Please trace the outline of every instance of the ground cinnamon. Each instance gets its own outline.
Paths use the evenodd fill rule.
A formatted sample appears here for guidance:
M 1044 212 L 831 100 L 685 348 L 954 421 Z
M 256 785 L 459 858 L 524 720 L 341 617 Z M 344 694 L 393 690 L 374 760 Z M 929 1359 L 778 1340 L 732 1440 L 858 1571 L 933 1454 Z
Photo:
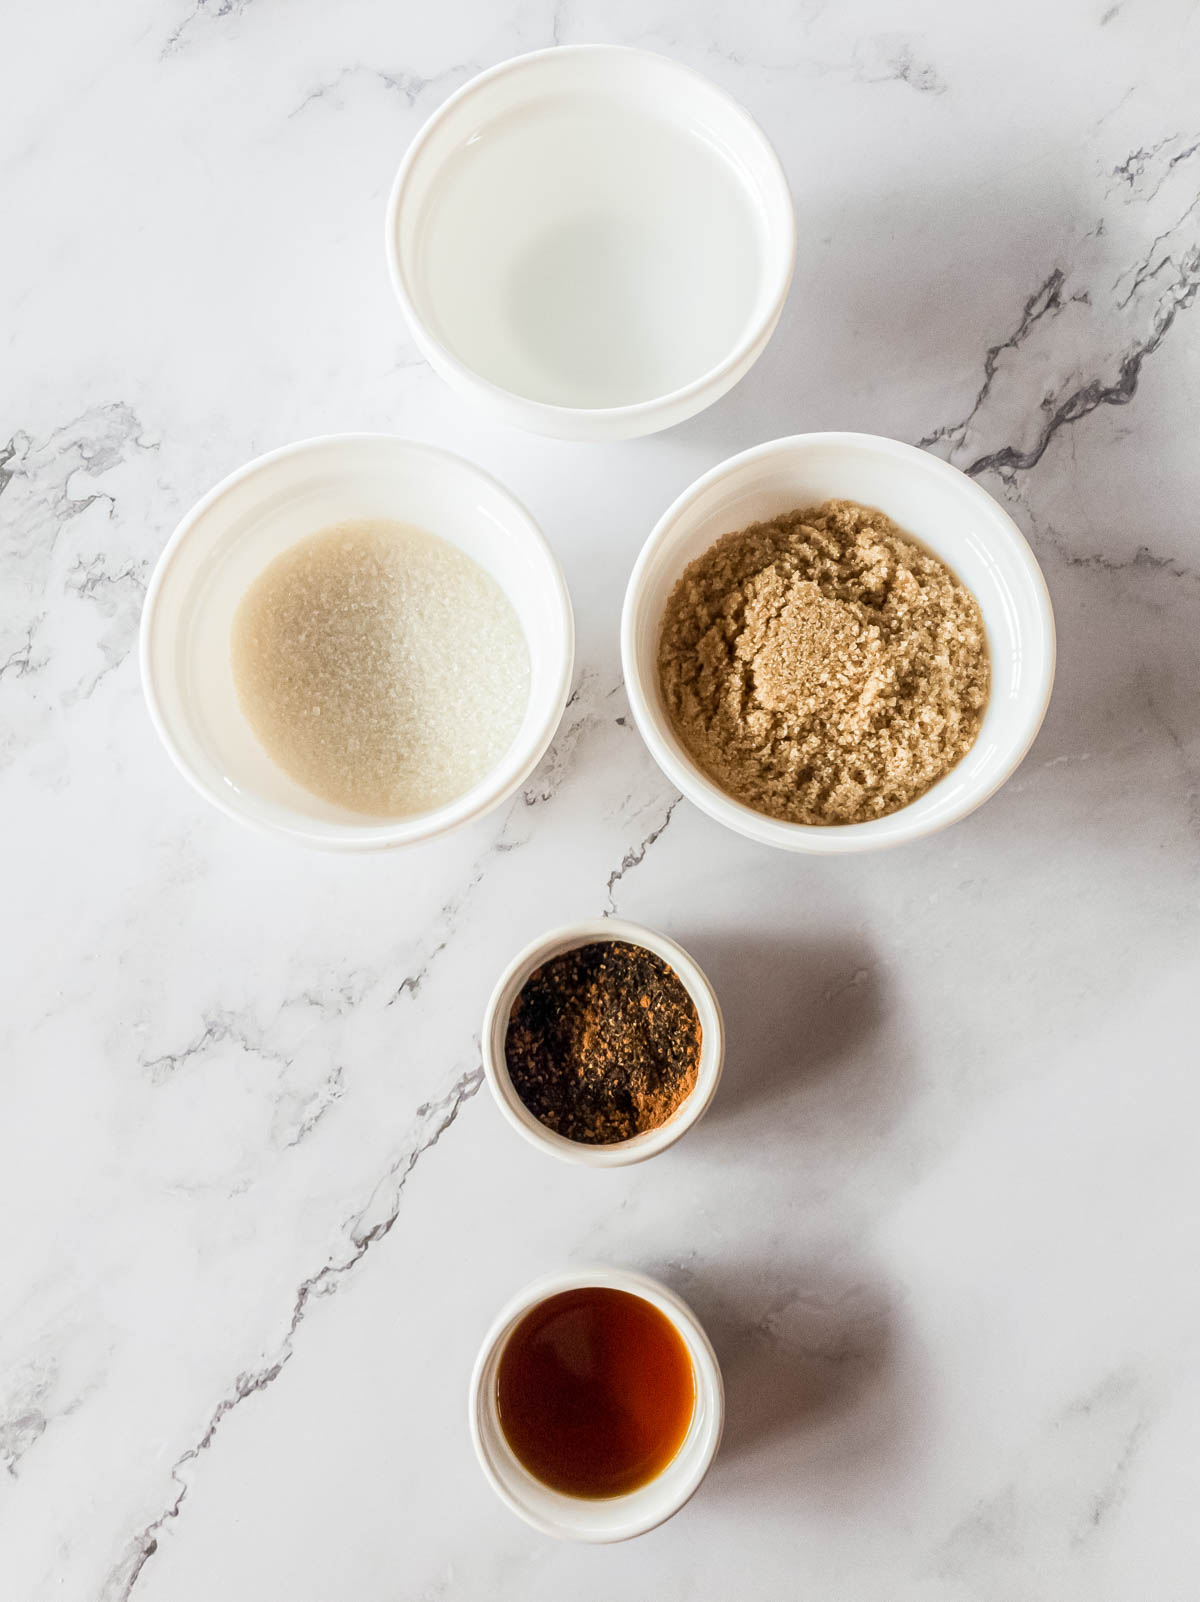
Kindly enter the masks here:
M 673 969 L 652 952 L 627 942 L 605 941 L 579 946 L 547 961 L 530 976 L 512 1006 L 506 1037 L 506 1063 L 516 1094 L 542 1124 L 566 1138 L 588 1144 L 611 1144 L 658 1127 L 675 1113 L 695 1087 L 701 1044 L 701 1024 L 693 1001 Z

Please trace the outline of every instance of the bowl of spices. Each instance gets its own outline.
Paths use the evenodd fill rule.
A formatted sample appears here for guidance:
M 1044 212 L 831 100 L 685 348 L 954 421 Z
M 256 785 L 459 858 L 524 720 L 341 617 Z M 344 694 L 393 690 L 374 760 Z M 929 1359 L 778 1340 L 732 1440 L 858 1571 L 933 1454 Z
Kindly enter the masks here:
M 172 759 L 199 793 L 237 820 L 306 844 L 337 850 L 377 849 L 430 838 L 495 808 L 524 782 L 552 739 L 568 695 L 573 656 L 573 614 L 559 565 L 529 513 L 493 478 L 451 453 L 384 435 L 346 435 L 301 442 L 255 460 L 218 485 L 181 521 L 162 554 L 148 590 L 140 631 L 142 679 L 151 718 Z
M 422 128 L 399 167 L 387 211 L 385 243 L 393 286 L 420 350 L 448 385 L 508 423 L 560 439 L 609 440 L 647 434 L 684 420 L 714 402 L 744 375 L 765 349 L 786 299 L 795 258 L 795 220 L 786 177 L 767 139 L 745 110 L 716 85 L 677 61 L 643 50 L 587 44 L 542 50 L 492 66 L 451 95 Z
M 697 1490 L 718 1450 L 724 1421 L 723 1385 L 715 1352 L 693 1312 L 670 1289 L 644 1274 L 595 1267 L 546 1277 L 527 1287 L 504 1307 L 483 1341 L 470 1385 L 469 1423 L 476 1454 L 490 1483 L 507 1506 L 543 1534 L 586 1542 L 615 1542 L 647 1532 L 677 1512 Z
M 658 1154 L 683 1136 L 703 1115 L 717 1089 L 725 1053 L 721 1011 L 710 983 L 690 955 L 666 935 L 617 919 L 599 919 L 560 928 L 532 943 L 514 959 L 497 984 L 486 1009 L 481 1039 L 485 1074 L 501 1112 L 528 1141 L 565 1160 L 596 1168 L 630 1165 Z
M 1041 726 L 1053 682 L 1056 638 L 1050 601 L 1038 563 L 1014 522 L 978 484 L 942 460 L 901 442 L 862 434 L 812 434 L 777 440 L 742 453 L 705 474 L 666 511 L 638 557 L 627 589 L 622 620 L 622 660 L 633 716 L 654 758 L 683 793 L 717 821 L 763 844 L 814 854 L 839 854 L 891 846 L 926 836 L 966 816 L 996 791 L 1017 768 Z

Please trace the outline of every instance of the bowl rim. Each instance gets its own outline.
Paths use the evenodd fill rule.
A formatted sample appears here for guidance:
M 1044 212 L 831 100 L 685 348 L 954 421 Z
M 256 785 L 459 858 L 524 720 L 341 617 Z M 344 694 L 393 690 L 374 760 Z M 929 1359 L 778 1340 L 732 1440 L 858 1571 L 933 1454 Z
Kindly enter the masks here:
M 511 959 L 497 980 L 486 1005 L 480 1038 L 483 1069 L 494 1099 L 507 1122 L 532 1145 L 567 1163 L 598 1169 L 625 1167 L 648 1160 L 671 1147 L 699 1122 L 715 1096 L 724 1067 L 726 1029 L 715 989 L 695 959 L 675 940 L 657 930 L 627 920 L 601 917 L 559 925 L 531 941 Z M 690 996 L 701 1023 L 701 1052 L 695 1087 L 675 1114 L 660 1126 L 620 1142 L 593 1146 L 569 1139 L 543 1126 L 523 1104 L 507 1071 L 504 1042 L 511 1005 L 531 973 L 549 958 L 588 943 L 619 940 L 650 951 L 672 967 Z
M 667 1285 L 646 1273 L 599 1264 L 586 1265 L 539 1276 L 509 1298 L 493 1319 L 478 1350 L 468 1387 L 468 1427 L 476 1458 L 489 1484 L 503 1503 L 528 1524 L 547 1536 L 593 1544 L 609 1544 L 631 1539 L 658 1527 L 681 1510 L 697 1491 L 715 1460 L 722 1438 L 725 1419 L 725 1393 L 720 1363 L 708 1334 L 689 1304 Z M 520 1319 L 536 1306 L 565 1291 L 593 1287 L 619 1289 L 648 1301 L 668 1318 L 686 1345 L 693 1365 L 698 1401 L 702 1390 L 712 1417 L 693 1470 L 674 1495 L 650 1504 L 643 1514 L 606 1530 L 588 1531 L 540 1515 L 518 1497 L 497 1470 L 481 1433 L 480 1414 L 489 1405 L 484 1393 L 485 1375 Z M 642 1497 L 660 1483 L 664 1471 L 629 1496 L 608 1499 L 614 1507 L 632 1497 Z
M 761 443 L 720 462 L 686 487 L 661 515 L 637 556 L 626 589 L 620 625 L 622 672 L 634 720 L 652 756 L 675 786 L 709 817 L 752 840 L 781 849 L 816 855 L 842 855 L 890 848 L 925 837 L 962 820 L 996 793 L 1020 765 L 1040 730 L 1052 692 L 1056 661 L 1056 636 L 1052 605 L 1044 575 L 1026 538 L 1004 507 L 973 479 L 952 464 L 919 447 L 889 437 L 853 431 L 820 431 L 785 436 Z M 977 504 L 1021 564 L 1036 611 L 1044 659 L 1041 673 L 1023 698 L 1022 728 L 1016 741 L 987 783 L 969 792 L 943 816 L 909 818 L 914 802 L 881 819 L 834 826 L 807 825 L 771 818 L 728 795 L 664 735 L 663 720 L 645 686 L 637 658 L 636 640 L 647 570 L 660 551 L 669 544 L 678 518 L 714 485 L 745 466 L 799 451 L 830 446 L 873 451 L 945 480 Z
M 517 407 L 551 431 L 558 422 L 605 424 L 645 419 L 688 402 L 735 374 L 777 322 L 790 290 L 797 252 L 797 234 L 794 203 L 785 170 L 770 140 L 751 113 L 728 91 L 691 66 L 661 52 L 600 42 L 552 46 L 511 57 L 474 75 L 434 109 L 412 139 L 395 174 L 385 213 L 385 252 L 392 286 L 409 325 L 461 388 L 476 391 L 501 409 Z M 464 100 L 484 86 L 534 63 L 568 55 L 651 58 L 684 78 L 697 82 L 726 106 L 761 144 L 762 152 L 786 204 L 789 227 L 779 274 L 764 273 L 761 281 L 774 291 L 763 314 L 754 318 L 734 348 L 716 365 L 678 389 L 625 405 L 609 407 L 575 407 L 537 400 L 488 379 L 456 355 L 433 331 L 417 310 L 400 257 L 397 234 L 400 211 L 413 170 L 437 126 Z
M 557 732 L 570 691 L 574 664 L 575 633 L 573 610 L 562 567 L 541 528 L 520 499 L 485 468 L 443 447 L 376 430 L 319 435 L 292 442 L 255 457 L 221 479 L 183 515 L 157 558 L 143 601 L 139 625 L 138 660 L 143 696 L 152 725 L 174 766 L 193 789 L 227 817 L 271 839 L 287 839 L 313 848 L 335 852 L 375 851 L 431 840 L 480 817 L 509 798 L 534 771 Z M 238 791 L 209 784 L 184 756 L 163 713 L 151 657 L 159 595 L 178 552 L 196 526 L 222 498 L 262 470 L 290 458 L 339 445 L 395 447 L 432 458 L 454 471 L 466 469 L 511 503 L 525 523 L 529 535 L 546 562 L 563 626 L 565 648 L 552 703 L 552 714 L 518 770 L 502 787 L 481 793 L 464 809 L 462 796 L 435 810 L 376 825 L 335 824 L 328 830 L 314 830 L 304 825 L 252 815 L 237 803 Z

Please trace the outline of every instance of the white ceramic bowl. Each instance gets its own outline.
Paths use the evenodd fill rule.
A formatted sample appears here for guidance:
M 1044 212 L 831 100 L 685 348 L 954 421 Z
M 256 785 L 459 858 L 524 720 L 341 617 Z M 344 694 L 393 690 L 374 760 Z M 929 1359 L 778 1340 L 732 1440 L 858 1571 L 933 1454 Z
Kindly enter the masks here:
M 883 848 L 924 837 L 964 817 L 992 795 L 1016 769 L 1038 732 L 1049 700 L 1055 663 L 1054 619 L 1044 579 L 1028 544 L 1009 516 L 978 484 L 947 463 L 919 449 L 890 439 L 856 433 L 818 433 L 785 438 L 755 447 L 717 466 L 684 491 L 659 521 L 637 559 L 627 588 L 622 619 L 622 657 L 625 682 L 636 722 L 654 758 L 682 793 L 717 821 L 760 843 L 800 852 L 838 854 Z M 734 800 L 696 765 L 670 726 L 659 688 L 657 650 L 664 607 L 678 578 L 720 535 L 831 498 L 844 498 L 879 509 L 949 565 L 978 599 L 988 635 L 992 677 L 991 697 L 979 735 L 968 756 L 924 795 L 896 813 L 863 823 L 838 826 L 808 826 L 772 819 Z
M 472 1374 L 469 1403 L 469 1426 L 477 1457 L 494 1490 L 512 1510 L 541 1533 L 565 1539 L 596 1543 L 621 1541 L 645 1533 L 675 1514 L 695 1493 L 716 1455 L 723 1430 L 725 1406 L 722 1376 L 712 1345 L 689 1307 L 665 1286 L 641 1273 L 594 1267 L 548 1276 L 526 1287 L 504 1307 L 485 1338 Z M 553 1490 L 528 1472 L 514 1455 L 504 1435 L 497 1408 L 497 1374 L 505 1343 L 523 1316 L 541 1302 L 564 1291 L 597 1286 L 627 1291 L 651 1303 L 670 1320 L 687 1346 L 695 1375 L 696 1397 L 691 1426 L 676 1456 L 654 1480 L 630 1494 L 604 1499 L 577 1498 Z
M 343 435 L 300 442 L 256 459 L 217 485 L 182 520 L 162 553 L 149 586 L 142 617 L 140 651 L 143 686 L 152 721 L 173 761 L 192 785 L 230 817 L 306 844 L 338 850 L 378 849 L 427 839 L 483 814 L 513 793 L 535 768 L 557 728 L 569 690 L 573 659 L 573 622 L 569 598 L 558 563 L 530 514 L 497 482 L 477 467 L 444 451 L 385 435 Z M 230 628 L 237 605 L 263 568 L 295 541 L 340 521 L 369 518 L 392 518 L 426 529 L 460 547 L 498 581 L 516 610 L 532 658 L 530 695 L 521 727 L 503 759 L 465 794 L 435 810 L 394 820 L 366 816 L 326 802 L 293 781 L 265 752 L 240 710 L 230 663 Z
M 481 1036 L 483 1064 L 486 1078 L 500 1110 L 512 1126 L 530 1142 L 562 1160 L 594 1168 L 614 1168 L 644 1161 L 670 1147 L 700 1120 L 716 1092 L 724 1061 L 724 1024 L 716 994 L 702 970 L 682 947 L 661 933 L 619 919 L 598 919 L 557 928 L 529 945 L 514 958 L 497 983 L 486 1009 Z M 506 1066 L 505 1041 L 512 1004 L 534 970 L 553 957 L 589 943 L 609 940 L 627 942 L 650 950 L 675 971 L 695 1005 L 701 1025 L 701 1051 L 695 1088 L 673 1117 L 655 1129 L 610 1145 L 589 1145 L 566 1138 L 545 1127 L 524 1105 L 512 1084 Z
M 609 440 L 651 433 L 692 416 L 724 394 L 759 357 L 778 319 L 790 284 L 795 254 L 795 218 L 784 173 L 762 131 L 736 102 L 706 79 L 671 59 L 639 50 L 594 45 L 551 49 L 512 59 L 479 75 L 450 97 L 421 130 L 398 171 L 386 215 L 386 250 L 393 283 L 420 350 L 449 385 L 515 426 L 569 440 Z

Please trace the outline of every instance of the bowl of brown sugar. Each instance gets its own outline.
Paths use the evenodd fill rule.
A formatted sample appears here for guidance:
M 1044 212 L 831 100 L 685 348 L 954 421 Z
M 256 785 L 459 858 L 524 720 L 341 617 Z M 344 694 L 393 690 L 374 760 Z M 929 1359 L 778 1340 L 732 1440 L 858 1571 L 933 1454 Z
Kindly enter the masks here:
M 866 434 L 800 435 L 756 447 L 718 466 L 683 493 L 656 526 L 637 560 L 627 591 L 622 624 L 623 669 L 634 718 L 653 756 L 679 789 L 710 816 L 752 839 L 796 852 L 835 854 L 888 847 L 931 834 L 974 811 L 1015 771 L 1041 726 L 1053 680 L 1055 645 L 1051 605 L 1038 563 L 1014 522 L 979 485 L 948 463 L 900 442 Z
M 556 929 L 521 951 L 503 973 L 488 1003 L 481 1036 L 484 1071 L 501 1112 L 525 1138 L 562 1159 L 593 1167 L 623 1166 L 645 1160 L 672 1145 L 698 1121 L 713 1098 L 723 1066 L 725 1029 L 713 986 L 689 954 L 664 934 L 617 919 L 597 919 Z

